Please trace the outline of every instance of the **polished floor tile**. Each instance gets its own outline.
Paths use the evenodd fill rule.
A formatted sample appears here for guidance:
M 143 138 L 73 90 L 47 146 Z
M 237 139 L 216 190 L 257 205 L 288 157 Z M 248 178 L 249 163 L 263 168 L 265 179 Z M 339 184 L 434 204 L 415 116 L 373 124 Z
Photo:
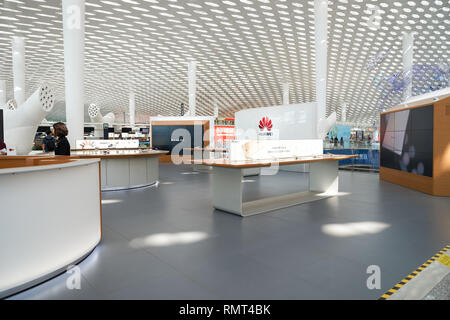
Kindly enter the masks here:
M 244 218 L 212 208 L 211 173 L 186 174 L 193 172 L 191 167 L 160 164 L 160 185 L 138 190 L 103 193 L 103 240 L 87 259 L 80 263 L 83 290 L 67 290 L 65 284 L 68 275 L 64 274 L 10 298 L 15 299 L 375 299 L 445 246 L 450 240 L 450 198 L 434 197 L 379 180 L 378 174 L 355 172 L 340 172 L 340 196 Z M 244 185 L 244 198 L 248 200 L 306 190 L 308 185 L 308 175 L 282 171 L 277 176 L 246 177 Z M 381 289 L 367 289 L 367 267 L 375 264 L 381 268 Z

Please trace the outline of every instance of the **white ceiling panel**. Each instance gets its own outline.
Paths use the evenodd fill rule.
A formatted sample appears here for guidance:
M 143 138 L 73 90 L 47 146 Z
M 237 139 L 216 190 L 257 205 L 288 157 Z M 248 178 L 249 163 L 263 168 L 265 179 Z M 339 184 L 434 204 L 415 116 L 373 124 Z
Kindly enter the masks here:
M 98 0 L 87 0 L 86 5 L 86 55 L 85 64 L 86 104 L 95 103 L 101 107 L 103 113 L 113 112 L 119 117 L 128 110 L 128 91 L 131 86 L 136 93 L 136 120 L 142 122 L 155 115 L 178 115 L 181 103 L 188 104 L 187 83 L 187 60 L 197 60 L 197 115 L 212 115 L 216 97 L 221 116 L 232 116 L 233 112 L 245 108 L 278 105 L 282 103 L 282 82 L 290 82 L 290 103 L 315 101 L 314 32 L 314 2 L 301 0 Z M 347 120 L 362 123 L 373 122 L 378 116 L 379 109 L 396 103 L 400 94 L 391 88 L 396 81 L 380 81 L 402 71 L 402 32 L 415 32 L 414 63 L 418 71 L 426 74 L 413 81 L 415 94 L 432 90 L 448 85 L 448 68 L 450 38 L 449 1 L 359 0 L 329 0 L 329 32 L 327 113 L 337 111 L 340 116 L 340 105 L 347 102 Z M 58 102 L 64 101 L 64 67 L 61 4 L 61 0 L 0 0 L 0 78 L 8 80 L 8 97 L 12 97 L 11 36 L 25 36 L 26 42 L 27 93 L 31 94 L 41 82 L 47 82 L 55 88 Z M 371 57 L 377 54 L 385 54 L 385 60 L 369 72 L 366 66 Z M 386 83 L 390 83 L 391 93 L 382 99 Z M 55 111 L 53 118 L 64 116 Z M 378 21 L 374 15 L 377 11 L 381 17 Z

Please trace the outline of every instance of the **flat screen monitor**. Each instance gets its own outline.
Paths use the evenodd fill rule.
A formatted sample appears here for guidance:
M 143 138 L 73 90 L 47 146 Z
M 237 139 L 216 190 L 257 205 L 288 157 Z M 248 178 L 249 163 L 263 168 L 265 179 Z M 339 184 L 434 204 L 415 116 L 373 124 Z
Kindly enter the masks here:
M 95 131 L 95 128 L 93 127 L 84 127 L 84 133 L 87 134 L 91 133 L 91 132 Z
M 154 125 L 152 128 L 152 148 L 160 150 L 167 150 L 171 152 L 173 148 L 181 142 L 183 142 L 183 148 L 204 147 L 203 134 L 204 136 L 203 127 L 202 125 L 193 126 L 195 125 L 173 125 L 163 126 Z M 194 134 L 196 131 L 200 138 L 197 142 L 194 138 Z M 190 138 L 190 141 L 182 141 L 186 138 Z
M 44 133 L 48 131 L 49 129 L 50 131 L 50 126 L 39 126 L 37 130 L 37 133 Z
M 381 145 L 380 150 L 381 154 L 380 163 L 382 167 L 398 170 L 420 175 L 431 177 L 433 176 L 433 131 L 434 109 L 432 105 L 428 106 L 404 110 L 381 115 L 380 136 Z
M 140 132 L 143 134 L 149 134 L 150 130 L 149 128 L 140 128 Z
M 122 128 L 121 132 L 124 133 L 131 133 L 132 132 L 132 128 Z

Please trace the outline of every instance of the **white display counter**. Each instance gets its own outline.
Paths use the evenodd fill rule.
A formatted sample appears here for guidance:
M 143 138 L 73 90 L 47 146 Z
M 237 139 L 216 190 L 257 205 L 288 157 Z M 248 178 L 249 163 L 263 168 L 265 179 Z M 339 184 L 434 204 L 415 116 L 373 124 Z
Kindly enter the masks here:
M 65 271 L 68 266 L 76 263 L 85 258 L 97 245 L 101 239 L 101 207 L 99 159 L 79 160 L 64 160 L 57 158 L 36 161 L 27 159 L 45 159 L 45 157 L 30 157 L 20 160 L 15 157 L 0 157 L 0 197 L 0 298 L 8 296 L 35 285 Z
M 141 188 L 156 184 L 159 178 L 159 157 L 168 153 L 168 151 L 140 150 L 112 150 L 108 151 L 80 151 L 72 152 L 72 155 L 82 158 L 101 158 L 101 191 L 112 191 Z
M 241 161 L 221 160 L 201 161 L 195 163 L 206 165 L 211 165 L 213 168 L 213 198 L 212 200 L 214 208 L 242 216 L 248 216 L 279 209 L 304 203 L 323 199 L 338 194 L 338 161 L 355 157 L 356 156 L 336 155 L 328 155 L 323 155 L 308 157 L 300 157 L 281 159 L 278 161 L 269 160 Z M 251 201 L 244 202 L 242 193 L 243 189 L 243 184 L 244 170 L 253 169 L 260 169 L 270 167 L 276 170 L 282 166 L 296 165 L 308 162 L 310 166 L 309 191 L 298 192 Z

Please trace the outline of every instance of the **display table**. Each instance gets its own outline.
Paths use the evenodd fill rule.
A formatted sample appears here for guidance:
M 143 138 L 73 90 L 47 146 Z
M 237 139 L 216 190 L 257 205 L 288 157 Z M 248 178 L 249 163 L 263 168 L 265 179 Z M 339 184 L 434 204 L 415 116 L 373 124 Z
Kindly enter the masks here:
M 122 150 L 100 151 L 84 151 L 71 152 L 73 156 L 86 159 L 93 158 L 101 158 L 101 187 L 102 191 L 110 191 L 132 189 L 146 187 L 155 184 L 159 178 L 159 163 L 158 158 L 163 155 L 167 155 L 168 151 L 140 150 Z
M 0 298 L 8 296 L 40 283 L 66 271 L 67 267 L 78 262 L 87 256 L 101 240 L 101 204 L 99 159 L 71 159 L 67 157 L 36 157 L 0 156 L 0 264 Z
M 322 156 L 295 158 L 291 158 L 281 159 L 277 161 L 246 161 L 212 160 L 194 161 L 194 163 L 213 166 L 213 204 L 214 208 L 242 216 L 248 216 L 296 205 L 312 201 L 320 200 L 338 194 L 338 161 L 358 156 L 336 155 L 320 155 Z M 308 163 L 310 167 L 309 180 L 309 191 L 300 192 L 251 201 L 247 202 L 243 202 L 242 194 L 244 170 L 251 168 L 256 168 L 261 169 L 269 167 L 276 170 L 278 166 L 297 165 L 295 164 Z M 277 171 L 269 173 L 273 174 Z

